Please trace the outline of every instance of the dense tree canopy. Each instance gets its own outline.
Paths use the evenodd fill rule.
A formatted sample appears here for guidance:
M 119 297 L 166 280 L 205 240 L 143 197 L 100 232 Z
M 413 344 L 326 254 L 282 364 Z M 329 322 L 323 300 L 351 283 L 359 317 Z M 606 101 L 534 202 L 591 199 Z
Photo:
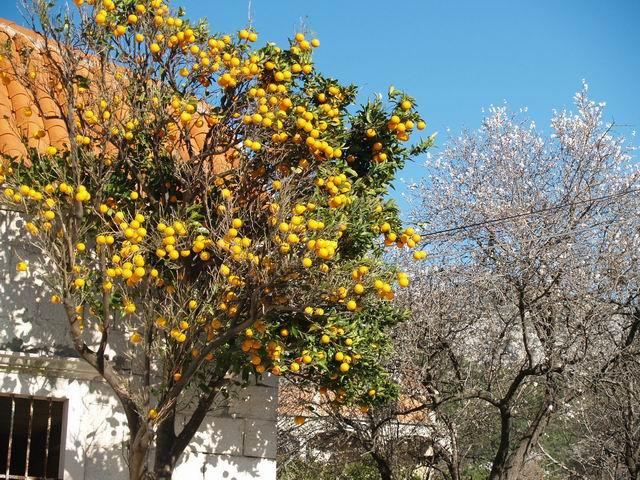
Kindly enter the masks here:
M 479 130 L 453 137 L 443 152 L 430 162 L 430 172 L 415 189 L 415 220 L 429 222 L 431 259 L 428 265 L 415 265 L 416 281 L 403 300 L 414 306 L 414 320 L 398 327 L 399 358 L 414 358 L 413 369 L 404 369 L 412 384 L 424 384 L 423 393 L 440 420 L 433 433 L 437 452 L 432 463 L 454 479 L 474 472 L 492 479 L 521 479 L 531 459 L 544 454 L 551 443 L 548 433 L 555 431 L 555 419 L 575 417 L 585 404 L 599 404 L 611 393 L 612 385 L 628 386 L 627 368 L 637 360 L 638 302 L 638 227 L 639 174 L 623 136 L 604 121 L 605 105 L 588 99 L 586 87 L 574 97 L 575 111 L 557 111 L 551 119 L 551 135 L 541 136 L 533 123 L 510 113 L 504 108 L 493 108 Z M 539 465 L 550 465 L 546 455 Z M 558 465 L 551 465 L 548 471 L 558 471 Z M 618 407 L 618 417 L 627 415 Z M 628 445 L 636 448 L 635 437 Z
M 257 48 L 257 34 L 252 27 L 230 34 L 211 34 L 205 21 L 194 22 L 162 0 L 74 0 L 78 10 L 57 12 L 48 2 L 37 0 L 31 5 L 32 25 L 39 33 L 30 48 L 5 45 L 3 79 L 22 83 L 31 99 L 28 118 L 40 109 L 42 95 L 51 99 L 69 135 L 45 145 L 46 131 L 29 129 L 29 120 L 18 126 L 26 155 L 4 155 L 0 177 L 5 205 L 23 220 L 28 242 L 37 247 L 48 270 L 40 273 L 51 290 L 51 301 L 63 305 L 77 353 L 100 372 L 118 396 L 126 412 L 131 433 L 129 460 L 132 479 L 145 475 L 147 450 L 156 441 L 156 476 L 168 475 L 231 372 L 246 379 L 251 374 L 286 374 L 327 388 L 338 402 L 359 404 L 383 402 L 395 395 L 395 388 L 379 364 L 389 347 L 385 329 L 404 317 L 391 303 L 396 286 L 408 286 L 408 276 L 381 262 L 384 246 L 417 248 L 421 239 L 412 229 L 401 227 L 396 206 L 385 198 L 396 171 L 411 157 L 428 149 L 431 139 L 408 143 L 414 131 L 426 127 L 411 97 L 391 88 L 386 102 L 379 97 L 359 108 L 354 105 L 356 89 L 316 72 L 311 55 L 320 42 L 299 32 L 286 48 L 269 43 Z M 174 431 L 176 404 L 189 394 L 196 410 L 181 432 Z M 17 269 L 27 271 L 28 258 Z

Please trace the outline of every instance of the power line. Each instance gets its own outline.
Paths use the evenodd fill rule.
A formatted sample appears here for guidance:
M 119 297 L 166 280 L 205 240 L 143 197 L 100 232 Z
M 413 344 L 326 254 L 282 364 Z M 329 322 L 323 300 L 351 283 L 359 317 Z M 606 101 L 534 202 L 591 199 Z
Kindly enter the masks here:
M 431 260 L 436 259 L 451 259 L 460 258 L 483 250 L 483 246 L 467 245 L 462 245 L 454 250 L 440 251 L 435 251 L 438 253 L 429 253 L 427 258 Z M 616 220 L 594 225 L 571 231 L 568 230 L 538 237 L 535 238 L 539 242 L 544 242 L 556 238 L 562 237 L 570 234 L 577 236 L 593 230 L 599 228 L 607 227 L 624 223 L 624 220 Z M 494 247 L 503 247 L 509 245 L 510 242 L 495 239 Z
M 640 192 L 640 188 L 639 188 L 617 193 L 575 202 L 571 202 L 561 205 L 554 206 L 541 209 L 530 212 L 526 212 L 515 214 L 508 216 L 460 226 L 430 232 L 422 233 L 421 236 L 426 237 L 439 235 L 444 233 L 448 233 L 486 225 L 498 223 L 504 221 L 525 217 L 569 207 L 576 205 L 601 201 L 638 192 Z

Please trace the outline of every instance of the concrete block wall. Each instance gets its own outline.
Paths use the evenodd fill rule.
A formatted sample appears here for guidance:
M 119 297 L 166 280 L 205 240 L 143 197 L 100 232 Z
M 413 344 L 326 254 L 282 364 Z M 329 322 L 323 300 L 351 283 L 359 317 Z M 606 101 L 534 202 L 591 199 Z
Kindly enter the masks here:
M 10 394 L 40 398 L 51 398 L 65 401 L 64 432 L 61 477 L 67 480 L 126 480 L 127 476 L 123 445 L 127 437 L 126 419 L 117 400 L 108 387 L 91 368 L 78 359 L 46 358 L 25 354 L 0 352 L 0 394 Z M 276 413 L 277 389 L 272 378 L 263 384 L 249 387 L 232 395 L 225 405 L 209 415 L 185 452 L 174 474 L 175 479 L 272 480 L 276 478 Z
M 276 479 L 276 454 L 277 436 L 276 431 L 277 399 L 277 381 L 271 377 L 266 377 L 258 384 L 232 392 L 229 398 L 224 404 L 217 407 L 205 421 L 201 429 L 185 452 L 181 462 L 176 468 L 174 478 L 181 478 L 245 480 L 254 479 Z

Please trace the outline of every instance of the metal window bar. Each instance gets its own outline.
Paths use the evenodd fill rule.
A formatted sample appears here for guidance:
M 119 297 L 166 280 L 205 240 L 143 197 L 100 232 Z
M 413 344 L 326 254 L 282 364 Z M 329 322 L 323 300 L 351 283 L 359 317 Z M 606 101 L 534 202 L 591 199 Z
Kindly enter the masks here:
M 50 456 L 51 447 L 55 447 L 56 452 L 61 452 L 61 434 L 55 439 L 51 439 L 52 427 L 52 421 L 56 421 L 61 427 L 62 421 L 62 408 L 54 420 L 52 406 L 54 402 L 51 398 L 43 399 L 37 399 L 33 397 L 23 397 L 12 395 L 1 395 L 10 399 L 10 404 L 8 438 L 6 456 L 6 468 L 3 476 L 0 472 L 0 480 L 61 480 L 57 473 L 53 476 L 47 476 L 50 468 L 50 461 L 55 461 Z M 41 459 L 42 463 L 41 471 L 42 475 L 38 476 L 30 474 L 30 461 L 32 442 L 34 434 L 34 407 L 37 403 L 44 407 L 45 402 L 47 407 L 46 420 L 46 429 L 44 433 L 44 448 Z M 16 467 L 12 462 L 16 448 L 14 444 L 14 436 L 22 434 L 26 435 L 26 445 L 24 457 L 24 469 Z M 29 400 L 26 431 L 20 433 L 16 415 L 16 400 Z M 57 470 L 59 466 L 59 458 L 51 465 Z
M 45 455 L 44 468 L 45 476 L 48 469 L 49 445 L 49 440 L 51 428 L 51 411 L 52 401 L 49 397 L 48 406 L 47 425 L 45 441 Z

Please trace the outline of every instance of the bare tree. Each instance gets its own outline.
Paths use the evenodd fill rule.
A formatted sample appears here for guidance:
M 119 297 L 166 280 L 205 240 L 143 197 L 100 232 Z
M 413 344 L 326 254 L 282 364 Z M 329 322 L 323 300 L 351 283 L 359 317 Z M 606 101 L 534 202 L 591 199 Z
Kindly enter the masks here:
M 348 462 L 361 458 L 369 458 L 382 480 L 430 478 L 429 473 L 422 468 L 426 458 L 433 454 L 432 418 L 424 402 L 403 395 L 396 401 L 387 405 L 351 407 L 344 407 L 330 392 L 314 393 L 284 379 L 281 383 L 279 433 L 280 471 L 288 473 L 288 464 L 296 460 L 321 458 L 325 464 L 331 465 L 338 471 Z
M 630 165 L 630 151 L 611 126 L 602 123 L 604 105 L 587 100 L 586 88 L 575 96 L 576 113 L 556 112 L 551 120 L 552 134 L 546 139 L 537 134 L 535 125 L 522 122 L 502 108 L 493 108 L 478 132 L 466 132 L 451 141 L 439 156 L 428 163 L 429 176 L 415 188 L 415 219 L 426 226 L 424 234 L 431 243 L 431 258 L 426 267 L 412 267 L 419 279 L 402 299 L 413 310 L 414 320 L 400 327 L 396 335 L 397 357 L 412 384 L 420 382 L 449 442 L 432 458 L 445 477 L 459 478 L 462 471 L 484 470 L 489 479 L 518 479 L 535 453 L 545 456 L 538 447 L 546 430 L 559 412 L 570 412 L 578 400 L 607 391 L 601 382 L 630 383 L 617 375 L 622 365 L 630 365 L 631 343 L 637 344 L 635 316 L 638 290 L 638 174 Z M 608 389 L 607 398 L 623 401 L 619 395 Z
M 640 392 L 638 388 L 640 371 L 637 351 L 625 355 L 625 359 L 615 370 L 591 382 L 582 398 L 576 402 L 566 416 L 560 419 L 549 434 L 552 441 L 546 440 L 539 447 L 548 466 L 548 470 L 564 478 L 609 480 L 626 479 L 635 480 L 639 478 L 640 430 L 639 420 Z

